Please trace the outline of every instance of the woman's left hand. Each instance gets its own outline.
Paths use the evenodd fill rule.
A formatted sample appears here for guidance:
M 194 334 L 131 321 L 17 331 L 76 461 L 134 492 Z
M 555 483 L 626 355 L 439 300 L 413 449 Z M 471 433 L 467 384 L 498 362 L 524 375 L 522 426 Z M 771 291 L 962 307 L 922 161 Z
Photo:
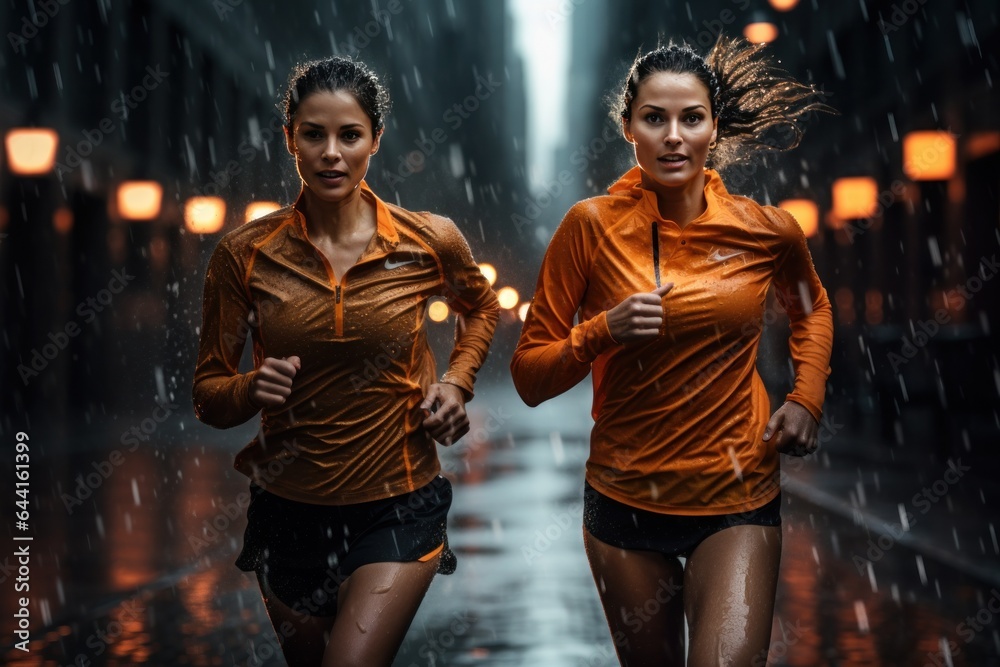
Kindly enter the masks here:
M 773 414 L 766 427 L 763 440 L 770 441 L 776 434 L 775 447 L 779 453 L 795 456 L 806 456 L 814 452 L 818 446 L 817 438 L 818 424 L 810 412 L 803 406 L 792 401 L 787 401 Z
M 445 446 L 449 446 L 460 439 L 469 431 L 470 425 L 465 409 L 465 399 L 462 389 L 456 385 L 445 383 L 435 383 L 430 386 L 425 398 L 420 407 L 428 413 L 422 424 L 434 439 Z

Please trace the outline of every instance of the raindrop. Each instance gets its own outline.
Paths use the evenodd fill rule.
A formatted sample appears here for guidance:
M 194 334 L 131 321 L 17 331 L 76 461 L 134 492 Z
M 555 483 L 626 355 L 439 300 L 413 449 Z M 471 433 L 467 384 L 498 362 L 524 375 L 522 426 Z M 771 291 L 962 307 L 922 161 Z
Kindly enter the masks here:
M 137 507 L 141 505 L 139 490 L 137 480 L 133 477 L 131 481 L 131 486 L 134 503 Z
M 553 454 L 555 464 L 560 467 L 565 463 L 565 452 L 561 435 L 558 431 L 550 433 L 550 443 Z
M 863 601 L 857 599 L 854 603 L 854 609 L 857 619 L 859 631 L 863 633 L 869 633 L 869 625 L 866 610 Z

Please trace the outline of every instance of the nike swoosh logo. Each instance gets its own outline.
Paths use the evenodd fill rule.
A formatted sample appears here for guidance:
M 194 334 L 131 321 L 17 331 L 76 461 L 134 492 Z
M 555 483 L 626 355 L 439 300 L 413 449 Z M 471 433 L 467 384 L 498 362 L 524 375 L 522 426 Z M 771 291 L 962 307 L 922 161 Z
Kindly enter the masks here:
M 418 260 L 409 260 L 398 262 L 394 262 L 388 259 L 387 259 L 385 263 L 385 269 L 390 270 L 409 264 L 418 263 Z
M 734 251 L 730 253 L 723 255 L 717 248 L 713 253 L 709 255 L 709 258 L 718 261 L 724 261 L 730 259 L 739 255 L 743 254 L 743 251 Z

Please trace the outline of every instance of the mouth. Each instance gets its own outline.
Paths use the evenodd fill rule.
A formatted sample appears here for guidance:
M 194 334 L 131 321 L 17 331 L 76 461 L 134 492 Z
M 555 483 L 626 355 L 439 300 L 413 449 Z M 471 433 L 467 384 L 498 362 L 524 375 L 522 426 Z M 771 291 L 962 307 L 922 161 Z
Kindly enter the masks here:
M 668 167 L 678 167 L 684 164 L 688 160 L 687 156 L 680 154 L 668 154 L 657 157 L 659 163 Z
M 325 170 L 317 173 L 317 175 L 321 180 L 332 183 L 338 183 L 348 176 L 345 172 L 334 170 Z

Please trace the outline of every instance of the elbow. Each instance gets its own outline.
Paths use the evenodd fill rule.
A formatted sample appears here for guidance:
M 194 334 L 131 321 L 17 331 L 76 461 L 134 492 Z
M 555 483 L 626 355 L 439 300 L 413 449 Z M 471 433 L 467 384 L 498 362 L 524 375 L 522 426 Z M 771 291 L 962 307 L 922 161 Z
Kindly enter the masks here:
M 529 373 L 525 372 L 523 361 L 515 351 L 510 368 L 514 386 L 517 393 L 523 402 L 530 407 L 536 407 L 546 399 L 539 390 L 538 383 L 531 378 Z

